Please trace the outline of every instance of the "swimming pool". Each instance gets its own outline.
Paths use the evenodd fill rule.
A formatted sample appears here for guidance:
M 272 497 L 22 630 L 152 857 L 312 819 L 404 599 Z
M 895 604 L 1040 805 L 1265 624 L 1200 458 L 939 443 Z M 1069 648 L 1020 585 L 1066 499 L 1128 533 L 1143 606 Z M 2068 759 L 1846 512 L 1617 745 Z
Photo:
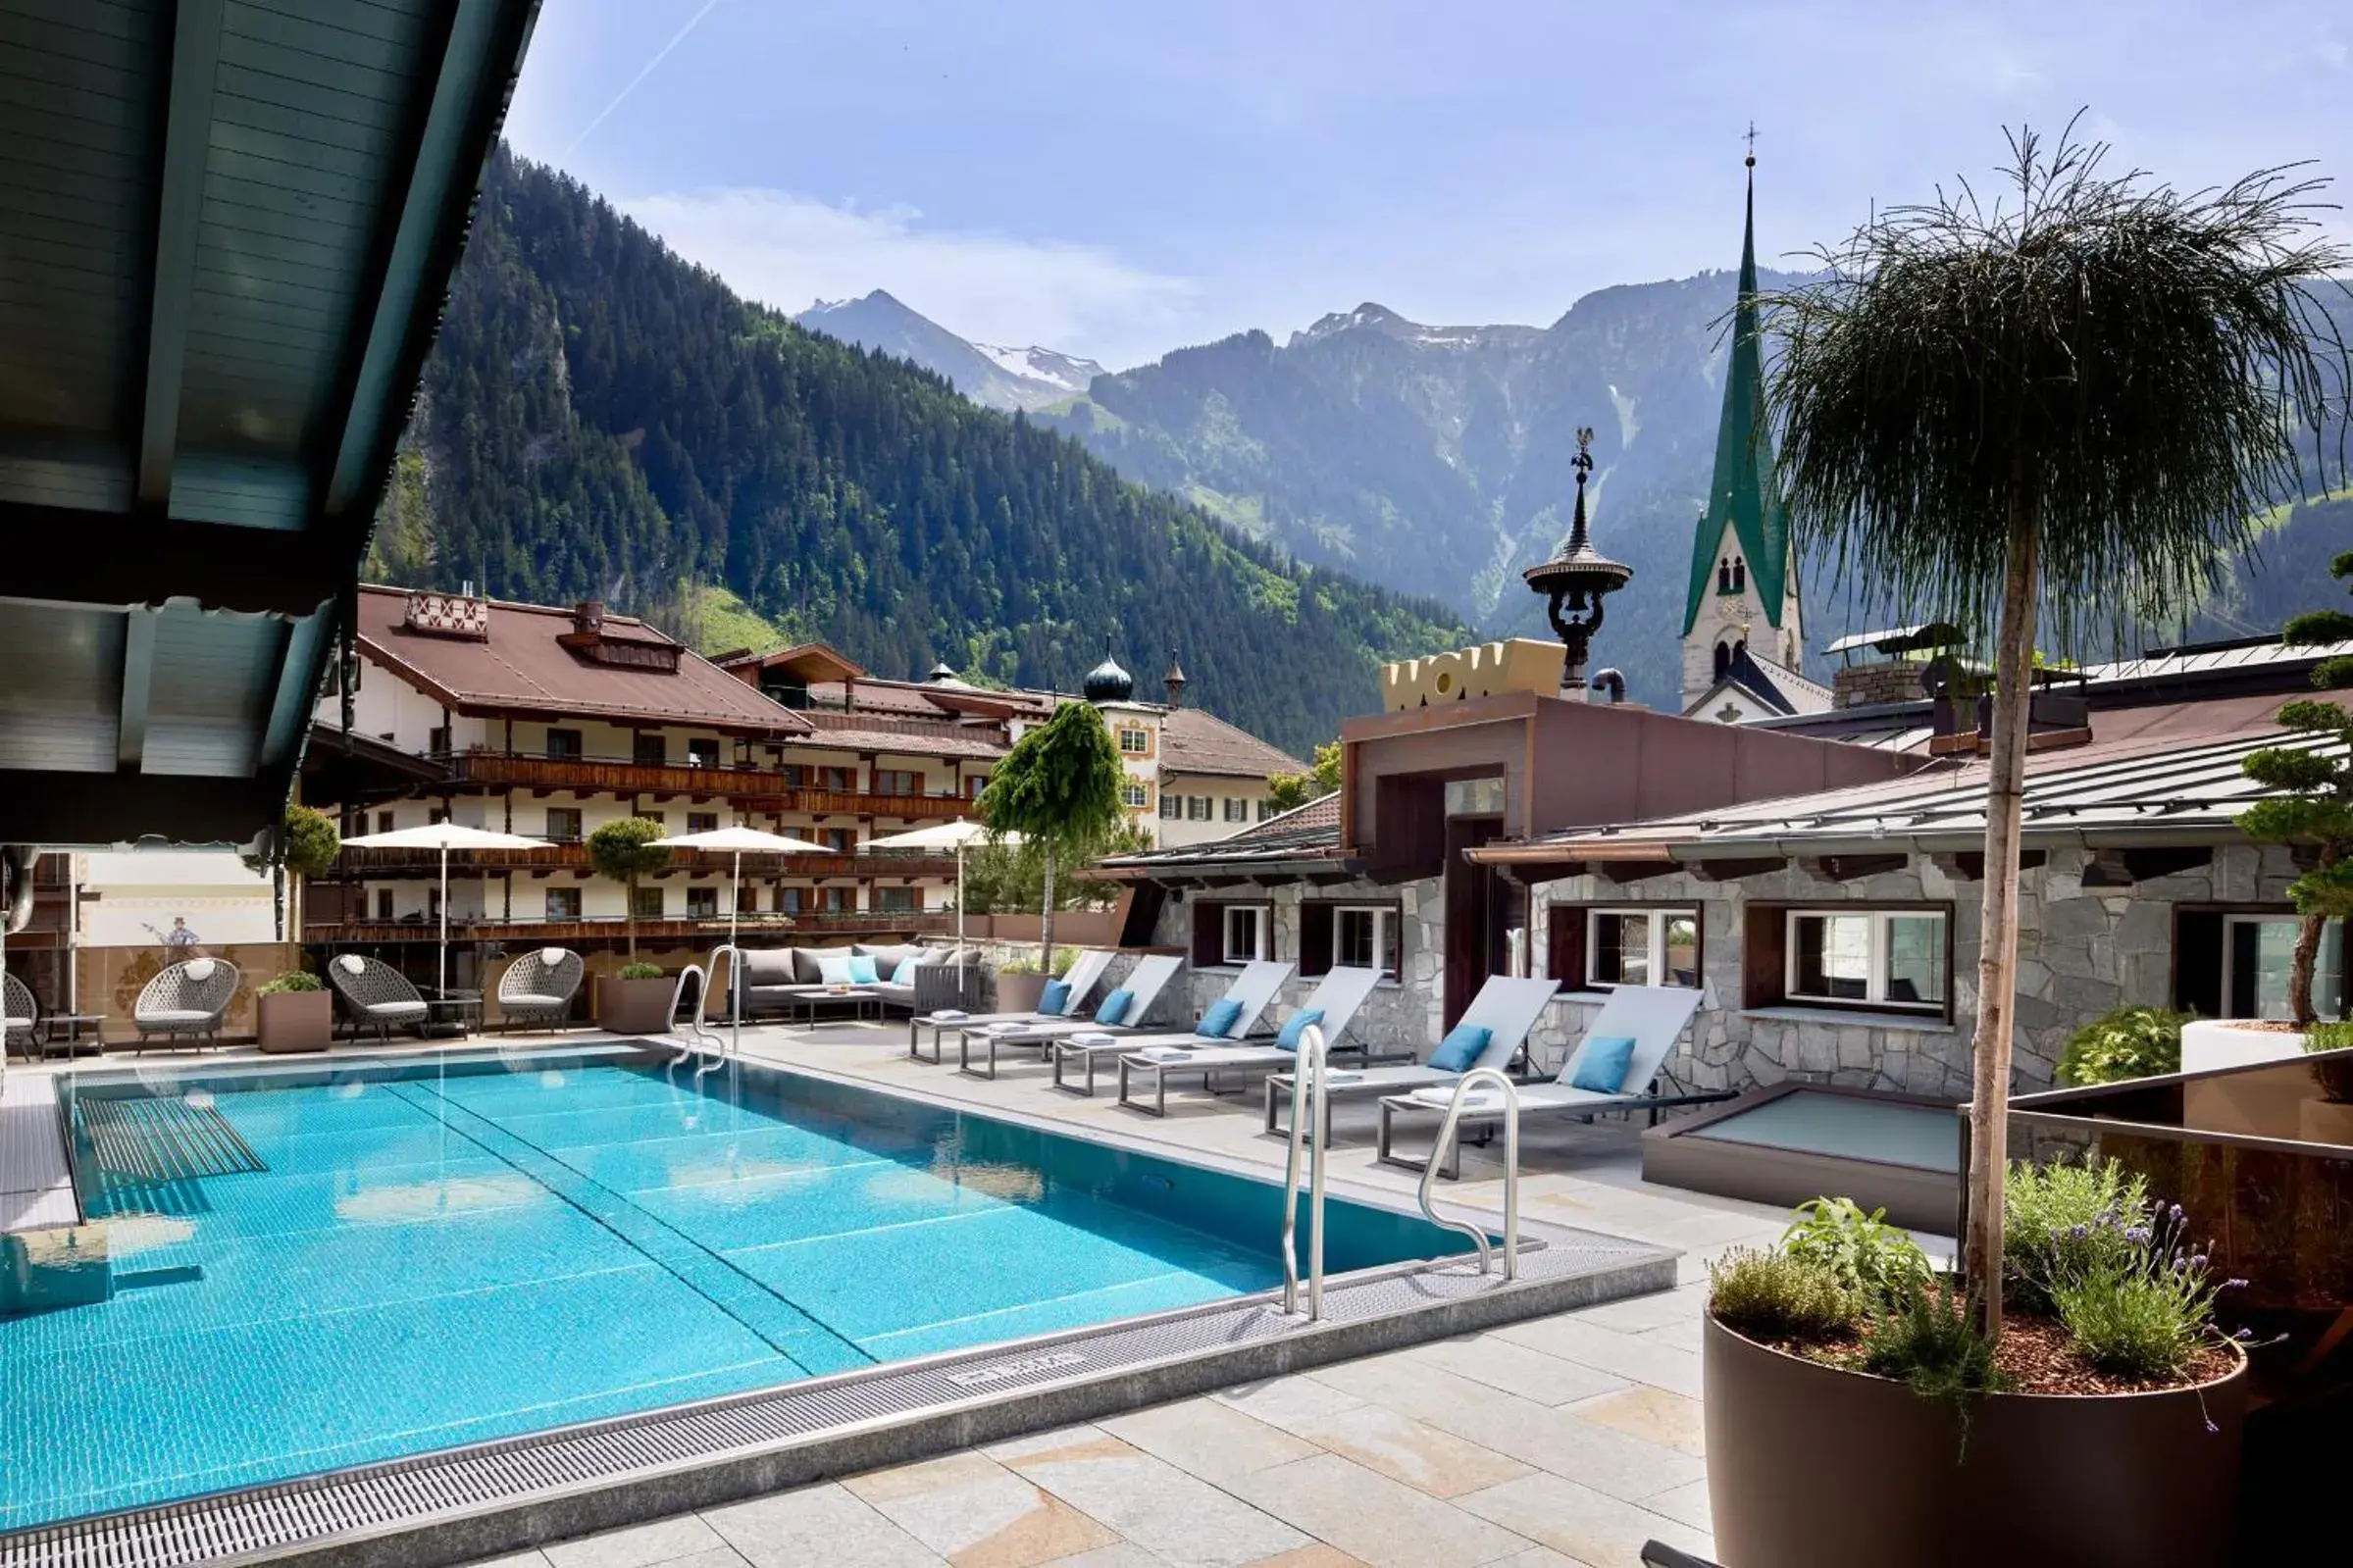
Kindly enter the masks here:
M 1265 1182 L 793 1074 L 733 1067 L 696 1084 L 691 1070 L 637 1054 L 227 1073 L 80 1085 L 72 1099 L 83 1210 L 106 1227 L 114 1288 L 110 1300 L 0 1321 L 0 1531 L 468 1444 L 1260 1291 L 1281 1283 L 1279 1196 Z M 1327 1218 L 1331 1273 L 1450 1254 L 1465 1243 L 1416 1215 L 1336 1199 Z M 175 1118 L 162 1134 L 132 1125 L 159 1108 Z

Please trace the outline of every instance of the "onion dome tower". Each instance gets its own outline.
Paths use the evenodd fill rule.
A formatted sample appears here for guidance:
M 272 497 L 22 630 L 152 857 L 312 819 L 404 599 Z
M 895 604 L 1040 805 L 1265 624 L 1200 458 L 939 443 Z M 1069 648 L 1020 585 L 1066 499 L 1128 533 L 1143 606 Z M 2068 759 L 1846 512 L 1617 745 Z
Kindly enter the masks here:
M 1082 693 L 1086 700 L 1099 706 L 1110 703 L 1123 703 L 1133 700 L 1134 679 L 1111 656 L 1111 637 L 1106 633 L 1103 660 L 1084 677 Z
M 1163 678 L 1166 706 L 1173 709 L 1181 707 L 1188 681 L 1175 652 L 1172 648 L 1169 666 Z

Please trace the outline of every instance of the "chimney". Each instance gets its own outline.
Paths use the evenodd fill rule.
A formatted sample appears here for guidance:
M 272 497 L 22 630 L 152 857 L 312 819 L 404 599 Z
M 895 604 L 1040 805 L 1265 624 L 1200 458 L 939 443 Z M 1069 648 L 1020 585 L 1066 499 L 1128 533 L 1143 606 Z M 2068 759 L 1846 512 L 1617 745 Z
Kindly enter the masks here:
M 1188 681 L 1173 648 L 1170 663 L 1163 679 L 1167 706 L 1172 709 L 1181 707 Z
M 407 597 L 403 618 L 403 629 L 421 634 L 468 640 L 487 641 L 489 633 L 487 601 L 468 594 L 450 594 L 412 589 Z
M 1957 650 L 1965 640 L 1960 629 L 1950 623 L 1934 623 L 1857 633 L 1835 640 L 1826 651 L 1841 656 L 1842 663 L 1832 679 L 1833 706 L 1838 709 L 1878 704 L 1916 702 L 1938 693 L 1930 688 L 1929 672 L 1957 665 Z
M 1916 701 L 1922 697 L 1921 674 L 1928 666 L 1906 660 L 1848 665 L 1834 672 L 1832 684 L 1835 708 Z
M 586 634 L 595 634 L 601 631 L 604 615 L 604 604 L 597 600 L 578 601 L 574 607 L 573 616 L 576 632 Z

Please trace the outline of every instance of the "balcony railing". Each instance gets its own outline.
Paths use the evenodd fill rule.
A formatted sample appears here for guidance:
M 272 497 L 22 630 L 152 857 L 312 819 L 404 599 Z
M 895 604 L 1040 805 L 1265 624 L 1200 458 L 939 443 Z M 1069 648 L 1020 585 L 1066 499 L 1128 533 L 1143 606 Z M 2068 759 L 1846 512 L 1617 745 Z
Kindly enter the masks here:
M 860 853 L 745 854 L 742 868 L 745 878 L 776 879 L 954 877 L 956 867 L 953 856 L 880 850 Z M 471 875 L 503 870 L 588 871 L 587 844 L 571 840 L 538 848 L 452 851 L 449 869 Z M 436 851 L 386 847 L 345 847 L 339 852 L 337 870 L 360 878 L 437 878 L 441 861 Z M 728 852 L 688 849 L 672 850 L 674 869 L 728 874 L 735 858 Z
M 789 785 L 782 772 L 731 765 L 690 766 L 587 757 L 561 758 L 476 749 L 448 757 L 452 782 L 628 795 L 679 795 L 739 800 L 757 810 L 819 816 L 850 815 L 919 820 L 950 820 L 975 814 L 975 802 L 960 793 L 903 794 Z
M 953 912 L 816 911 L 788 916 L 767 912 L 742 914 L 736 923 L 742 936 L 765 940 L 814 935 L 942 935 L 953 933 Z M 624 939 L 628 933 L 624 917 L 471 919 L 452 914 L 448 929 L 452 941 L 521 941 L 537 943 Z M 365 943 L 438 940 L 439 927 L 434 920 L 418 917 L 402 920 L 308 921 L 304 929 L 305 940 L 323 943 Z M 711 917 L 639 919 L 635 932 L 639 943 L 722 938 L 730 926 L 724 911 Z

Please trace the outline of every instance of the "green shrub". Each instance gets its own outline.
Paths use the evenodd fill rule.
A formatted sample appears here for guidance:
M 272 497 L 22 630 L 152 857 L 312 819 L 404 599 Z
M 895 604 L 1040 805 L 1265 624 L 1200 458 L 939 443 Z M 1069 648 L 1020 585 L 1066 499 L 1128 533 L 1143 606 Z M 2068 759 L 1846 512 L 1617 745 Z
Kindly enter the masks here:
M 1753 1339 L 1819 1341 L 1855 1328 L 1861 1318 L 1861 1302 L 1830 1268 L 1778 1251 L 1736 1248 L 1709 1264 L 1711 1312 L 1727 1327 Z
M 656 980 L 664 978 L 663 972 L 659 965 L 648 962 L 633 962 L 621 966 L 616 977 L 621 980 Z
M 1860 1361 L 1864 1370 L 1903 1382 L 1919 1396 L 1953 1403 L 1961 1419 L 1962 1450 L 1966 1452 L 1969 1397 L 1977 1393 L 2005 1389 L 2012 1383 L 1995 1362 L 1993 1342 L 1981 1335 L 1976 1305 L 1956 1280 L 1929 1278 L 1919 1280 L 1894 1296 L 1873 1316 Z
M 2326 1099 L 2338 1103 L 2353 1102 L 2353 1058 L 2318 1060 L 2311 1064 L 2315 1079 Z M 2308 1053 L 2331 1052 L 2353 1047 L 2353 1022 L 2318 1023 L 2306 1032 L 2302 1048 Z
M 2142 1223 L 2125 1232 L 2126 1248 L 2098 1257 L 2081 1275 L 2059 1283 L 2053 1292 L 2055 1308 L 2078 1354 L 2098 1371 L 2149 1381 L 2176 1377 L 2188 1371 L 2194 1352 L 2222 1336 L 2215 1322 L 2216 1299 L 2222 1290 L 2243 1282 L 2215 1280 L 2207 1252 L 2188 1241 L 2184 1211 L 2175 1204 L 2151 1212 Z
M 1884 1207 L 1867 1214 L 1850 1198 L 1823 1196 L 1802 1205 L 1780 1240 L 1780 1250 L 1793 1258 L 1828 1270 L 1848 1291 L 1876 1299 L 1929 1275 L 1928 1259 L 1907 1231 L 1884 1223 Z
M 1041 964 L 1036 958 L 1020 957 L 1006 960 L 998 966 L 998 973 L 1002 975 L 1023 976 L 1034 976 L 1041 973 Z
M 319 977 L 306 971 L 297 970 L 285 973 L 258 987 L 256 994 L 265 995 L 318 991 L 325 988 Z
M 2058 1068 L 2058 1080 L 2063 1086 L 2080 1087 L 2179 1072 L 2181 1027 L 2191 1019 L 2188 1014 L 2145 1006 L 2122 1006 L 2102 1015 L 2071 1036 Z
M 2015 1162 L 2006 1187 L 2004 1216 L 2004 1287 L 2020 1311 L 2046 1314 L 2056 1311 L 2055 1293 L 2061 1286 L 2082 1279 L 2105 1260 L 2124 1257 L 2137 1247 L 2130 1236 L 2149 1227 L 2152 1212 L 2145 1178 L 2127 1173 L 2121 1163 L 2111 1160 L 2099 1165 Z
M 2305 1033 L 2303 1049 L 2309 1053 L 2349 1048 L 2353 1048 L 2353 1021 L 2317 1023 Z

